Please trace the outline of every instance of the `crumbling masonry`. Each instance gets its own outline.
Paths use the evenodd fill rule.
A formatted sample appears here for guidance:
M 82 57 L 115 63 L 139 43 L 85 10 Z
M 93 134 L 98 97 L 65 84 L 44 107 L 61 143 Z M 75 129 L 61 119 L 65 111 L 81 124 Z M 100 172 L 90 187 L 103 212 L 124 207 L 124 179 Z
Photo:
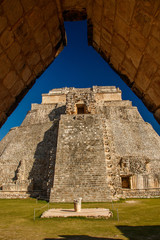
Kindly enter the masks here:
M 101 202 L 124 197 L 155 197 L 160 196 L 160 138 L 149 124 L 143 121 L 136 107 L 133 107 L 130 101 L 125 101 L 121 99 L 121 92 L 118 88 L 112 87 L 100 87 L 94 86 L 91 88 L 81 89 L 69 88 L 53 89 L 47 94 L 42 94 L 42 104 L 32 104 L 32 109 L 28 113 L 21 126 L 12 129 L 0 143 L 0 169 L 1 173 L 0 178 L 0 198 L 14 198 L 19 197 L 24 198 L 30 196 L 34 197 L 39 196 L 47 197 L 52 202 L 69 202 L 78 197 L 82 197 L 84 201 L 95 202 L 99 201 Z

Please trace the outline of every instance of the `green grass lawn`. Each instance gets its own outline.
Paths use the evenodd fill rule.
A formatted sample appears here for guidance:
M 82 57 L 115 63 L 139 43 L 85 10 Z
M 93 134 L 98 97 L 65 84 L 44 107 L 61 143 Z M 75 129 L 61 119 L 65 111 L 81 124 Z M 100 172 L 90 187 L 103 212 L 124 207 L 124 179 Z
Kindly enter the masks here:
M 34 208 L 39 208 L 45 205 L 46 201 L 38 201 L 37 204 L 35 199 L 27 199 L 25 200 L 0 200 L 0 239 L 7 240 L 13 239 L 32 240 L 54 240 L 60 238 L 66 240 L 95 240 L 128 239 L 132 240 L 136 239 L 141 240 L 160 240 L 160 199 L 141 199 L 122 201 L 113 204 L 109 203 L 82 203 L 82 208 L 97 208 L 95 207 L 114 209 L 114 217 L 107 220 L 105 219 L 68 218 L 41 219 L 40 217 L 41 213 L 45 210 L 45 208 L 36 212 L 36 221 L 33 220 L 33 214 Z M 73 204 L 62 203 L 64 204 L 51 203 L 49 208 L 73 208 Z M 117 219 L 117 210 L 118 208 L 119 218 L 119 222 Z

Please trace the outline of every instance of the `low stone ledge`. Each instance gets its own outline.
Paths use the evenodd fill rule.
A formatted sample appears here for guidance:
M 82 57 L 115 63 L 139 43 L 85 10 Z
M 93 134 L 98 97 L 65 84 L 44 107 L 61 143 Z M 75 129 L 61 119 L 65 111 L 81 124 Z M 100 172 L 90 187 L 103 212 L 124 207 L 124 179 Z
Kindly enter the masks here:
M 41 218 L 45 218 L 62 217 L 78 217 L 95 218 L 103 218 L 107 219 L 114 215 L 112 213 L 109 209 L 97 208 L 91 208 L 87 209 L 81 209 L 81 211 L 79 212 L 75 212 L 74 209 L 50 209 L 46 211 L 42 214 Z
M 124 198 L 152 198 L 152 197 L 156 198 L 160 198 L 160 189 L 158 188 L 159 189 L 153 188 L 155 189 L 138 189 L 134 190 L 126 189 L 124 190 L 123 188 L 123 193 L 117 197 L 122 198 L 120 197 Z

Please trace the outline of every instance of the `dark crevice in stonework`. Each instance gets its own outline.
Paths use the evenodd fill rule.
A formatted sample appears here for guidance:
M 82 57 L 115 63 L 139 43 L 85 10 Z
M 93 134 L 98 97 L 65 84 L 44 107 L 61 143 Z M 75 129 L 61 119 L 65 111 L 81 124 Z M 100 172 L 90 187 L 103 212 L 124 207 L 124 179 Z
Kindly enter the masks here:
M 82 8 L 81 10 L 67 10 L 63 11 L 63 15 L 64 21 L 77 21 L 84 20 L 88 17 L 87 16 L 86 8 Z
M 93 25 L 91 19 L 87 19 L 87 29 L 88 41 L 88 45 L 91 46 L 93 41 Z
M 17 169 L 16 169 L 14 178 L 11 179 L 14 181 L 16 181 L 18 178 L 18 173 L 21 166 L 21 160 L 18 164 Z

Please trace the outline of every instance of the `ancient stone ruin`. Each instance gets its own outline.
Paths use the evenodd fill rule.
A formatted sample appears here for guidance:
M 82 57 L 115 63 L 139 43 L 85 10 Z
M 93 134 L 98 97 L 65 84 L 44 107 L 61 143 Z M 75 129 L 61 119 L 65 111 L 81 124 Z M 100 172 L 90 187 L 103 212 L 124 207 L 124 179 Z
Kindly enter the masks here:
M 136 107 L 133 107 L 131 101 L 125 101 L 121 99 L 121 91 L 115 87 L 102 87 L 94 86 L 91 88 L 69 88 L 53 89 L 47 94 L 42 94 L 42 104 L 32 104 L 32 107 L 20 127 L 13 128 L 0 143 L 0 198 L 14 198 L 19 197 L 24 198 L 30 196 L 34 197 L 39 196 L 48 198 L 52 202 L 73 202 L 74 199 L 82 198 L 84 202 L 101 202 L 124 197 L 156 197 L 160 196 L 160 138 L 151 125 L 145 122 L 140 115 Z
M 55 59 L 67 44 L 66 34 L 64 24 L 65 21 L 74 21 L 87 20 L 87 25 L 88 45 L 92 46 L 101 56 L 119 75 L 131 89 L 143 102 L 146 106 L 153 114 L 156 120 L 160 123 L 160 0 L 73 0 L 1 0 L 0 3 L 0 99 L 0 126 L 2 126 L 6 120 L 24 96 L 34 84 L 36 80 Z

